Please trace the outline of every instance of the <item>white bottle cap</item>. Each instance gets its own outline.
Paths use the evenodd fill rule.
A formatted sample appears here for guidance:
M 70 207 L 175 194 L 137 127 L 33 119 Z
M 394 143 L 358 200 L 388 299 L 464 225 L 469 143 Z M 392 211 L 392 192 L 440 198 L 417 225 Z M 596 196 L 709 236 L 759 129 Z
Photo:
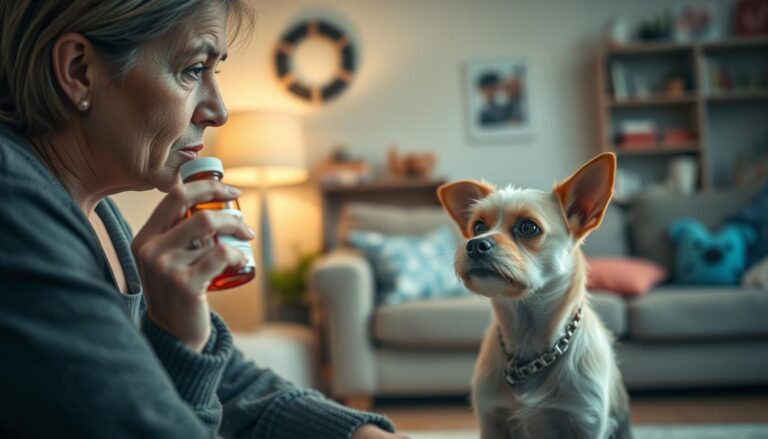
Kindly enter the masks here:
M 223 166 L 220 159 L 213 157 L 201 157 L 189 161 L 182 164 L 179 170 L 182 180 L 184 180 L 193 175 L 202 172 L 220 172 L 223 176 Z

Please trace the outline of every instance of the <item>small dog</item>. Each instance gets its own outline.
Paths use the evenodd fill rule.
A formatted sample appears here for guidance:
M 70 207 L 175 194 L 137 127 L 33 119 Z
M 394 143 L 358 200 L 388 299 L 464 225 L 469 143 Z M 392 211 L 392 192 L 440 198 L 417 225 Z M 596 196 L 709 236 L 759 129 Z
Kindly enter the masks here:
M 594 439 L 631 437 L 629 422 L 629 400 L 613 354 L 611 336 L 590 306 L 586 286 L 586 264 L 580 246 L 586 235 L 600 224 L 613 193 L 616 159 L 610 152 L 594 158 L 550 192 L 508 187 L 498 190 L 485 183 L 466 180 L 443 185 L 437 190 L 440 202 L 459 227 L 466 241 L 457 251 L 454 263 L 456 273 L 468 289 L 492 300 L 494 318 L 483 340 L 472 380 L 472 402 L 480 423 L 482 439 L 519 438 L 577 438 Z

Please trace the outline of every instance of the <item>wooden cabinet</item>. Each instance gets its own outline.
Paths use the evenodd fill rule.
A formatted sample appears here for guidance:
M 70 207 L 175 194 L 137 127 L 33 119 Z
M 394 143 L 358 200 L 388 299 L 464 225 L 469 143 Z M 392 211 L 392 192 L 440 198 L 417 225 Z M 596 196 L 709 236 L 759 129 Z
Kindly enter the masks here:
M 618 153 L 620 171 L 642 181 L 643 187 L 661 183 L 667 178 L 670 162 L 679 157 L 688 157 L 698 165 L 697 189 L 733 186 L 739 183 L 738 164 L 755 156 L 768 156 L 768 38 L 757 38 L 686 44 L 660 43 L 644 43 L 600 47 L 597 60 L 598 96 L 600 141 L 603 150 Z

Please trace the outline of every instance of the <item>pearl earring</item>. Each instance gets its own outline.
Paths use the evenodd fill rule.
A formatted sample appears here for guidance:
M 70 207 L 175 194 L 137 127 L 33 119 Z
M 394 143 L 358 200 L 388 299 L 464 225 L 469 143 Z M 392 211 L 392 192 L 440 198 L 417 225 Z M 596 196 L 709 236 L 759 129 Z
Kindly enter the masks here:
M 83 98 L 78 104 L 77 106 L 80 111 L 85 111 L 89 109 L 90 105 L 90 103 L 87 98 Z

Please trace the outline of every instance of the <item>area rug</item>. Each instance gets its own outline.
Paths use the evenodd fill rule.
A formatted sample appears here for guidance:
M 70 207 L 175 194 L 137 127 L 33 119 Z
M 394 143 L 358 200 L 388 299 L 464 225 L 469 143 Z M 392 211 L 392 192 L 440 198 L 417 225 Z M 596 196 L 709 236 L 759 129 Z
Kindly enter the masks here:
M 738 424 L 726 425 L 718 424 L 716 425 L 668 425 L 660 426 L 646 425 L 633 427 L 634 439 L 768 439 L 768 424 Z M 413 439 L 478 439 L 479 433 L 475 431 L 448 431 L 436 432 L 400 432 Z

